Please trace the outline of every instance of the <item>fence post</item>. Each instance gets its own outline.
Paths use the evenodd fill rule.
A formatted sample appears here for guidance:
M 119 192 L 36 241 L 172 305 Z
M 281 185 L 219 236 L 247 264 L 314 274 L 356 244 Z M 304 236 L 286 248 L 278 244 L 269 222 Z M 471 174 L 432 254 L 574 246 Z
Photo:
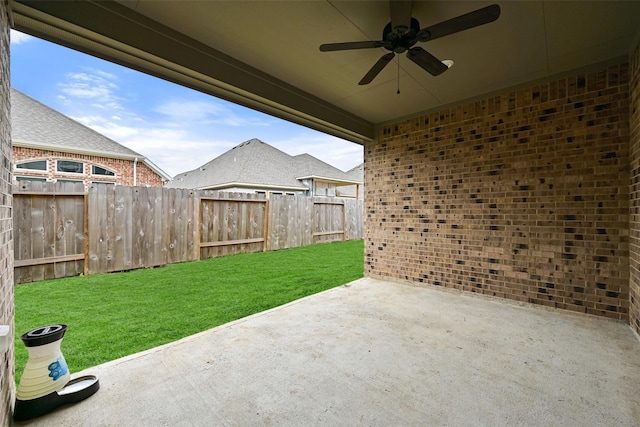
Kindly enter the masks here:
M 85 190 L 84 201 L 84 237 L 84 267 L 83 269 L 85 277 L 89 275 L 89 199 L 90 201 L 89 194 L 90 189 Z
M 269 220 L 268 222 L 269 214 L 269 200 L 267 199 L 264 205 L 264 210 L 263 229 L 264 227 L 263 234 L 263 252 L 266 252 L 268 247 L 268 234 L 269 236 L 268 230 Z
M 195 221 L 193 237 L 194 239 L 193 260 L 201 260 L 201 252 L 200 248 L 201 236 L 202 231 L 201 228 L 201 215 L 202 203 L 199 191 L 194 191 L 194 223 Z
M 343 201 L 342 206 L 342 217 L 343 237 L 343 241 L 347 241 L 347 226 L 346 207 L 346 201 Z

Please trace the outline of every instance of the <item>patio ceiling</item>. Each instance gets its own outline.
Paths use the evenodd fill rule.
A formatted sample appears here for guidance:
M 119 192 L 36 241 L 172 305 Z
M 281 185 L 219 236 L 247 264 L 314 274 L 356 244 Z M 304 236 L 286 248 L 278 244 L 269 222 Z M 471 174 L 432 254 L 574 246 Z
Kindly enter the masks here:
M 155 75 L 267 113 L 363 144 L 375 139 L 375 126 L 419 113 L 464 101 L 529 82 L 625 57 L 640 33 L 640 1 L 594 2 L 499 1 L 502 16 L 495 22 L 420 45 L 438 58 L 454 60 L 454 66 L 439 77 L 431 76 L 401 54 L 379 74 L 371 84 L 359 87 L 358 81 L 386 51 L 382 48 L 334 52 L 320 52 L 318 46 L 323 43 L 364 40 L 380 40 L 382 29 L 389 20 L 389 3 L 380 1 L 153 1 L 135 0 L 67 2 L 58 1 L 9 0 L 16 29 Z M 478 9 L 494 2 L 460 2 L 427 1 L 414 3 L 412 14 L 423 27 Z M 399 83 L 401 94 L 395 94 Z

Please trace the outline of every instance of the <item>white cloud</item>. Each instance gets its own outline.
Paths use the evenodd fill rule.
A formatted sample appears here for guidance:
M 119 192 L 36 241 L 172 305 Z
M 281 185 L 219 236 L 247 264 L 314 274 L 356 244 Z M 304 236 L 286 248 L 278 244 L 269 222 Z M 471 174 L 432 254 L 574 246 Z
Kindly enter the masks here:
M 113 121 L 109 118 L 96 115 L 89 116 L 77 116 L 72 118 L 83 124 L 125 146 L 143 155 L 172 177 L 179 173 L 194 169 L 221 154 L 237 144 L 230 141 L 213 141 L 193 134 L 186 128 L 166 127 L 166 123 L 159 124 L 125 125 Z
M 17 45 L 25 43 L 35 39 L 35 38 L 29 35 L 19 32 L 15 30 L 10 30 L 10 37 L 11 45 Z
M 65 84 L 61 85 L 63 92 L 68 95 L 73 97 L 84 98 L 104 98 L 110 96 L 110 91 L 103 87 L 92 87 L 87 85 L 77 84 Z
M 85 118 L 75 118 L 73 119 L 91 128 L 97 132 L 121 144 L 124 139 L 133 137 L 139 135 L 142 129 L 128 126 L 123 126 L 104 120 L 93 120 Z
M 222 105 L 213 102 L 193 101 L 169 101 L 154 108 L 154 111 L 167 116 L 171 119 L 176 120 L 202 120 L 212 115 L 217 116 L 228 112 L 228 108 Z
M 220 155 L 242 142 L 254 137 L 262 140 L 292 155 L 308 153 L 343 170 L 347 170 L 362 162 L 362 147 L 342 140 L 294 125 L 285 123 L 278 119 L 153 78 L 133 70 L 118 67 L 81 54 L 67 56 L 49 73 L 51 78 L 56 78 L 56 98 L 52 107 L 102 134 L 148 158 L 171 176 L 196 168 Z M 34 41 L 34 47 L 39 39 L 11 30 L 11 46 Z M 67 73 L 62 77 L 55 77 L 60 69 Z M 51 87 L 47 87 L 47 99 L 50 99 Z
M 215 124 L 234 127 L 247 126 L 269 126 L 268 122 L 259 118 L 237 115 L 233 109 L 217 101 L 212 98 L 211 101 L 202 101 L 176 100 L 164 103 L 154 108 L 155 112 L 168 116 L 169 120 L 177 123 L 192 122 L 199 122 L 203 124 Z
M 119 76 L 94 68 L 85 68 L 80 72 L 70 72 L 65 75 L 66 80 L 57 84 L 60 93 L 58 97 L 65 107 L 65 113 L 81 123 L 146 157 L 171 176 L 194 169 L 222 154 L 247 138 L 256 137 L 291 155 L 307 153 L 344 171 L 351 169 L 362 162 L 363 152 L 362 146 L 314 131 L 282 124 L 278 119 L 214 99 L 195 99 L 193 94 L 186 93 L 182 96 L 173 94 L 172 99 L 156 101 L 157 106 L 140 105 L 137 93 L 130 93 L 126 88 L 127 82 L 121 82 Z M 162 96 L 162 92 L 156 91 L 153 97 Z
M 172 132 L 161 129 L 148 129 L 131 138 L 122 141 L 128 147 L 150 159 L 154 163 L 172 177 L 180 173 L 192 170 L 213 159 L 237 144 L 231 141 L 203 140 L 181 131 Z
M 67 81 L 57 84 L 62 93 L 58 98 L 64 101 L 65 105 L 76 105 L 84 100 L 91 100 L 91 104 L 83 105 L 83 109 L 87 107 L 104 110 L 108 114 L 113 114 L 114 110 L 122 110 L 123 108 L 120 103 L 122 99 L 115 94 L 120 89 L 116 83 L 118 77 L 113 74 L 99 70 L 93 69 L 89 69 L 84 72 L 74 72 L 66 74 Z

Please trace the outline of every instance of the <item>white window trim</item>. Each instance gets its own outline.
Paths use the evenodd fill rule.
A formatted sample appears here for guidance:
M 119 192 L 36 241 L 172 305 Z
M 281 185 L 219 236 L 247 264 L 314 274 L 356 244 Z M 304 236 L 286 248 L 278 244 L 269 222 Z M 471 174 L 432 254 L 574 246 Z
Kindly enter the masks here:
M 81 175 L 85 175 L 86 167 L 86 163 L 82 161 L 79 161 L 71 159 L 56 159 L 56 173 L 61 174 L 67 174 L 76 176 Z M 59 162 L 62 161 L 73 162 L 82 164 L 82 172 L 74 172 L 60 171 L 58 168 L 58 162 Z
M 14 171 L 25 171 L 42 173 L 46 174 L 48 172 L 49 168 L 49 163 L 48 159 L 30 159 L 32 160 L 27 160 L 15 163 L 14 166 Z M 44 160 L 45 164 L 45 168 L 44 170 L 38 169 L 18 168 L 18 165 L 23 164 L 35 162 L 39 162 Z
M 90 174 L 91 176 L 100 177 L 108 179 L 117 179 L 118 175 L 116 171 L 110 168 L 97 164 L 91 164 L 90 167 Z M 115 175 L 109 175 L 95 174 L 94 171 L 94 167 L 98 167 L 105 170 L 113 173 Z

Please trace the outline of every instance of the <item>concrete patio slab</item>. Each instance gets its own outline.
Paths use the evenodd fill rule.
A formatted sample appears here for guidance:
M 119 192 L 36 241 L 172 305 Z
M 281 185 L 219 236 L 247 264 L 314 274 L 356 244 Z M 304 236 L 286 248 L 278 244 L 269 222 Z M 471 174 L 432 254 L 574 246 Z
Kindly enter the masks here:
M 73 375 L 94 374 L 100 378 L 101 389 L 89 399 L 20 425 L 41 426 L 371 426 L 455 426 L 502 425 L 623 426 L 640 425 L 640 342 L 627 325 L 605 319 L 433 289 L 428 289 L 366 278 L 262 313 L 257 314 L 155 349 L 110 362 Z

